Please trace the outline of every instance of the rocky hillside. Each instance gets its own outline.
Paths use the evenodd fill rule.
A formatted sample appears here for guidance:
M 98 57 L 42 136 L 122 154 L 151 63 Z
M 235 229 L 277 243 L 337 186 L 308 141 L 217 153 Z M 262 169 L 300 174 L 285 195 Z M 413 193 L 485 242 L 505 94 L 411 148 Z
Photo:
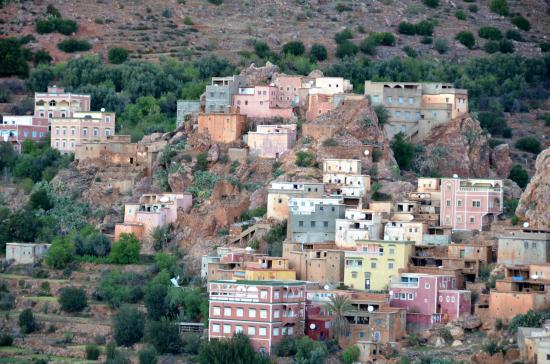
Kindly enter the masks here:
M 393 56 L 405 56 L 403 48 L 409 46 L 421 55 L 440 58 L 457 59 L 485 54 L 482 48 L 486 40 L 477 37 L 478 29 L 483 26 L 492 26 L 503 30 L 518 30 L 523 42 L 514 41 L 516 51 L 526 55 L 540 55 L 539 43 L 548 40 L 550 29 L 549 4 L 545 0 L 508 1 L 510 15 L 520 14 L 530 21 L 530 31 L 520 30 L 510 22 L 512 17 L 498 15 L 490 10 L 488 0 L 474 2 L 458 0 L 440 0 L 438 7 L 432 8 L 413 0 L 328 1 L 324 0 L 303 1 L 299 0 L 225 0 L 219 7 L 204 0 L 153 0 L 83 1 L 52 0 L 32 2 L 13 1 L 0 11 L 0 33 L 9 36 L 34 34 L 37 40 L 33 47 L 47 49 L 57 61 L 70 57 L 56 48 L 57 42 L 65 37 L 57 33 L 38 35 L 35 30 L 36 21 L 44 17 L 47 5 L 51 3 L 67 18 L 77 20 L 79 27 L 76 37 L 90 39 L 94 53 L 106 54 L 112 46 L 121 46 L 134 51 L 134 57 L 155 59 L 163 54 L 178 57 L 197 56 L 214 53 L 237 62 L 248 51 L 252 51 L 255 40 L 265 41 L 273 50 L 280 50 L 283 44 L 292 40 L 302 40 L 307 46 L 316 43 L 324 44 L 329 49 L 329 60 L 333 58 L 336 47 L 333 35 L 347 27 L 354 31 L 353 42 L 358 43 L 370 32 L 391 32 L 398 37 L 396 47 L 380 47 L 375 58 L 383 59 Z M 402 22 L 418 23 L 423 20 L 430 20 L 435 22 L 433 39 L 446 39 L 450 50 L 442 56 L 434 49 L 434 45 L 422 40 L 422 36 L 398 34 L 398 25 Z M 476 45 L 470 50 L 455 40 L 455 34 L 469 29 L 476 35 Z

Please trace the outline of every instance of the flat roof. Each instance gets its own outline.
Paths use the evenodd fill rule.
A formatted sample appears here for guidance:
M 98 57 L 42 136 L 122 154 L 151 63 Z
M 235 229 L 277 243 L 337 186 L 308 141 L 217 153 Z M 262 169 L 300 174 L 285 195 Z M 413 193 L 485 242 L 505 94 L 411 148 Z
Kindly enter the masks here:
M 213 280 L 208 283 L 219 283 L 232 284 L 249 285 L 272 286 L 282 286 L 291 285 L 295 286 L 304 285 L 307 283 L 304 281 L 295 281 L 273 280 L 217 280 Z
M 366 244 L 371 243 L 382 243 L 401 244 L 415 244 L 415 241 L 406 240 L 400 241 L 402 240 L 396 241 L 398 240 L 356 240 L 356 243 Z

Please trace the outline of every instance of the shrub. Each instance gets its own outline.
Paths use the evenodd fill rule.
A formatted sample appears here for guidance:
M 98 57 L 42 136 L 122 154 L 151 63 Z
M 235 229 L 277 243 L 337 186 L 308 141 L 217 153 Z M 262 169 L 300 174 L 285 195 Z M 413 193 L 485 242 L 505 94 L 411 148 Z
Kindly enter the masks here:
M 395 36 L 391 33 L 387 32 L 374 32 L 369 36 L 374 40 L 376 44 L 386 46 L 394 46 L 396 41 L 396 40 Z
M 421 43 L 424 44 L 432 44 L 433 42 L 433 38 L 429 36 L 425 36 L 421 38 Z
M 502 113 L 494 112 L 478 112 L 478 118 L 481 127 L 487 130 L 494 135 L 503 135 L 505 130 L 507 127 L 506 119 L 503 117 Z
M 432 8 L 436 8 L 439 4 L 439 0 L 423 0 L 423 3 L 427 6 Z
M 2 38 L 0 41 L 0 59 L 3 59 L 0 63 L 0 77 L 10 76 L 14 75 L 21 76 L 27 76 L 29 69 L 25 56 L 25 52 L 23 48 L 21 48 L 21 44 L 17 38 Z
M 262 41 L 261 41 L 254 43 L 254 50 L 258 57 L 263 58 L 269 56 L 271 50 L 268 44 Z
M 529 31 L 531 28 L 530 22 L 524 17 L 520 15 L 517 15 L 512 18 L 511 22 L 518 28 L 525 31 Z
M 70 35 L 77 32 L 78 28 L 78 24 L 74 20 L 66 19 L 57 19 L 53 22 L 55 22 L 55 30 L 60 33 L 64 35 Z
M 117 307 L 124 303 L 135 303 L 142 299 L 144 294 L 141 283 L 144 278 L 139 274 L 131 272 L 123 272 L 118 269 L 113 269 L 104 277 L 102 279 L 98 289 L 95 294 L 100 300 L 105 300 L 109 303 L 111 307 Z
M 1 333 L 0 336 L 0 346 L 11 346 L 13 342 L 13 337 L 10 335 L 5 333 Z
M 108 55 L 109 62 L 113 64 L 120 64 L 125 62 L 128 58 L 129 52 L 124 48 L 118 47 L 114 47 L 109 50 Z
M 406 53 L 408 57 L 415 58 L 416 58 L 418 54 L 417 53 L 415 49 L 409 46 L 404 46 L 402 50 Z
M 158 321 L 148 320 L 146 327 L 146 340 L 155 347 L 158 352 L 162 354 L 168 354 L 166 353 L 176 354 L 181 352 L 182 342 L 179 333 L 179 327 L 164 317 Z
M 91 44 L 86 40 L 81 40 L 73 38 L 68 38 L 58 43 L 58 48 L 62 51 L 69 53 L 77 52 L 86 51 L 91 49 Z
M 221 5 L 223 2 L 223 0 L 208 0 L 209 3 L 216 5 Z
M 74 259 L 75 255 L 75 247 L 73 243 L 66 237 L 62 238 L 59 238 L 53 241 L 50 249 L 46 252 L 45 256 L 45 260 L 46 264 L 52 268 L 59 269 L 63 269 L 67 267 Z
M 473 4 L 468 6 L 468 10 L 473 13 L 477 13 L 479 9 L 477 5 Z
M 158 354 L 154 347 L 150 346 L 146 346 L 138 352 L 139 364 L 156 364 L 158 360 L 157 358 Z
M 290 41 L 292 42 L 285 43 L 283 46 L 283 54 L 290 54 L 295 56 L 299 56 L 305 53 L 305 48 L 304 44 L 300 41 Z
M 317 61 L 323 61 L 327 59 L 328 55 L 326 47 L 320 44 L 314 43 L 311 47 L 310 52 L 310 56 L 312 60 Z
M 18 321 L 20 329 L 23 334 L 28 334 L 33 332 L 37 330 L 38 329 L 38 325 L 31 310 L 27 308 L 22 311 L 19 315 Z
M 539 45 L 541 52 L 545 53 L 546 52 L 550 52 L 550 42 L 541 42 Z
M 190 26 L 194 24 L 192 20 L 189 16 L 185 16 L 183 22 L 186 25 Z
M 356 55 L 359 49 L 358 46 L 353 43 L 349 41 L 345 41 L 337 46 L 336 52 L 336 56 L 339 58 L 352 57 Z
M 208 198 L 210 195 L 215 185 L 219 179 L 217 175 L 209 172 L 203 171 L 198 171 L 194 173 L 194 177 L 193 186 L 187 189 L 192 193 L 194 197 L 203 198 Z
M 113 244 L 112 249 L 109 255 L 109 261 L 114 264 L 134 264 L 139 262 L 140 243 L 137 239 L 134 234 L 123 233 L 117 242 Z
M 401 22 L 398 27 L 398 30 L 400 34 L 411 35 L 415 35 L 416 33 L 416 28 L 414 24 L 407 22 Z
M 510 29 L 506 31 L 505 35 L 506 39 L 508 39 L 518 41 L 523 41 L 523 38 L 520 32 L 517 31 L 512 29 Z
M 474 36 L 471 32 L 467 31 L 461 31 L 456 35 L 455 39 L 465 46 L 469 49 L 473 48 L 475 44 L 475 40 Z
M 14 308 L 15 306 L 15 296 L 8 292 L 0 292 L 0 310 L 6 311 Z
M 335 10 L 339 13 L 340 13 L 347 11 L 351 11 L 352 9 L 351 7 L 343 3 L 339 3 L 335 6 Z
M 143 313 L 139 311 L 136 307 L 126 305 L 121 307 L 117 313 L 113 317 L 113 337 L 118 345 L 127 346 L 131 346 L 141 340 L 143 336 L 145 319 Z
M 495 41 L 489 41 L 484 45 L 484 49 L 487 53 L 491 54 L 495 53 L 499 51 L 499 42 Z
M 478 33 L 479 37 L 486 39 L 493 40 L 499 40 L 503 37 L 502 33 L 499 28 L 488 26 L 484 26 L 479 28 Z
M 100 355 L 100 351 L 99 347 L 95 344 L 88 344 L 85 346 L 86 358 L 88 360 L 98 360 L 98 359 Z
M 443 54 L 447 52 L 449 48 L 447 40 L 443 38 L 437 38 L 434 43 L 434 47 L 438 53 Z
M 87 307 L 87 299 L 85 291 L 81 288 L 71 287 L 65 287 L 60 290 L 60 294 L 58 299 L 61 309 L 67 312 L 79 312 Z
M 302 167 L 312 167 L 316 164 L 315 157 L 313 153 L 308 151 L 300 151 L 296 153 L 296 158 L 295 162 L 297 166 Z
M 422 21 L 421 21 L 415 25 L 415 30 L 417 35 L 430 36 L 433 34 L 433 27 L 434 27 L 433 23 L 429 21 L 424 20 Z
M 55 31 L 55 23 L 52 21 L 48 19 L 41 19 L 36 22 L 35 28 L 37 33 L 40 34 L 44 34 L 51 33 Z
M 342 359 L 344 363 L 345 364 L 351 364 L 356 363 L 360 355 L 360 350 L 356 345 L 352 345 L 345 348 L 342 353 Z
M 353 38 L 353 34 L 351 30 L 348 28 L 345 29 L 337 33 L 336 33 L 334 38 L 336 43 L 339 44 L 341 44 L 347 41 L 348 40 Z
M 275 348 L 275 352 L 277 356 L 282 357 L 288 357 L 293 356 L 295 355 L 297 350 L 296 345 L 296 338 L 289 336 L 284 336 Z
M 377 44 L 376 43 L 372 37 L 367 37 L 360 43 L 359 48 L 362 53 L 370 55 L 375 55 L 376 53 L 376 48 Z
M 34 63 L 37 65 L 41 63 L 43 63 L 47 64 L 51 63 L 52 59 L 51 55 L 47 51 L 43 50 L 38 50 L 34 55 Z
M 325 140 L 324 140 L 322 144 L 325 147 L 331 147 L 338 146 L 338 142 L 333 138 L 329 138 Z
M 401 132 L 394 136 L 390 144 L 394 154 L 394 156 L 400 168 L 404 170 L 410 170 L 412 165 L 413 160 L 415 155 L 415 148 L 413 144 L 406 141 L 405 136 L 406 135 Z
M 502 39 L 498 44 L 498 48 L 501 53 L 513 53 L 515 49 L 514 45 L 512 41 L 506 39 Z
M 453 341 L 453 337 L 448 328 L 443 328 L 440 332 L 441 337 L 444 339 L 446 343 L 452 343 Z
M 509 8 L 506 0 L 491 0 L 490 6 L 490 10 L 495 13 L 503 16 L 507 16 L 509 13 Z
M 457 10 L 455 13 L 455 17 L 460 20 L 466 20 L 466 15 L 464 11 L 462 10 Z
M 515 147 L 521 150 L 531 153 L 536 154 L 540 153 L 541 149 L 541 145 L 539 140 L 537 138 L 533 137 L 523 137 L 516 141 Z
M 230 339 L 222 340 L 217 340 L 205 341 L 201 344 L 197 360 L 199 364 L 224 364 L 229 363 L 252 364 L 267 364 L 272 362 L 268 357 L 256 352 L 250 343 L 250 339 L 242 333 L 233 335 Z

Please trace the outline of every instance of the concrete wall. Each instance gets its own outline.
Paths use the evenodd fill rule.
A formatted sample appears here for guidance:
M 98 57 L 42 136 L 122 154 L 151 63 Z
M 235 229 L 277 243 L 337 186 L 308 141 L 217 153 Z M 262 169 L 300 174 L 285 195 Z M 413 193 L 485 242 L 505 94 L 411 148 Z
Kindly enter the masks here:
M 199 114 L 198 119 L 198 132 L 209 135 L 212 141 L 222 143 L 230 143 L 240 139 L 245 130 L 246 122 L 246 116 L 241 114 L 222 114 L 218 113 L 214 114 L 211 113 L 207 114 Z

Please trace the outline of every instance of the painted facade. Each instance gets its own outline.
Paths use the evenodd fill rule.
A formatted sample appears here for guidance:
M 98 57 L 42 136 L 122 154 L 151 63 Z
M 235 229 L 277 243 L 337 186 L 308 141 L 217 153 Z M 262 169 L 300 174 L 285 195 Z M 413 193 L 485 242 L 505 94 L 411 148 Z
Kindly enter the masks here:
M 296 124 L 283 124 L 281 125 L 258 125 L 256 132 L 249 132 L 247 136 L 247 143 L 250 149 L 250 153 L 258 156 L 261 158 L 278 158 L 281 156 L 293 147 L 296 141 Z
M 371 210 L 355 209 L 347 209 L 345 212 L 345 219 L 337 219 L 335 223 L 336 228 L 335 243 L 339 248 L 355 248 L 357 240 L 377 240 L 382 238 L 383 227 L 382 222 L 382 213 Z
M 337 198 L 291 198 L 289 201 L 290 214 L 288 226 L 288 235 L 292 242 L 311 243 L 334 242 L 336 230 L 335 225 L 336 219 L 343 218 L 345 214 L 346 207 L 341 199 Z
M 267 213 L 267 218 L 275 219 L 280 221 L 289 219 L 289 200 L 292 198 L 319 198 L 323 196 L 324 192 L 324 184 L 317 182 L 272 182 L 270 187 L 268 190 Z
M 49 86 L 46 93 L 37 92 L 35 95 L 34 116 L 37 118 L 44 118 L 48 119 L 57 118 L 68 118 L 73 116 L 77 112 L 89 112 L 91 105 L 91 99 L 90 95 L 75 94 L 67 92 L 63 88 L 55 86 Z
M 74 112 L 71 117 L 56 117 L 50 118 L 51 126 L 51 147 L 56 149 L 63 153 L 75 152 L 77 146 L 85 142 L 94 141 L 107 141 L 108 137 L 115 134 L 115 128 L 116 118 L 115 113 L 102 111 L 98 112 Z
M 280 75 L 275 78 L 274 84 L 278 90 L 277 103 L 279 107 L 287 108 L 299 106 L 301 99 L 300 94 L 300 90 L 302 86 L 302 76 Z
M 423 236 L 428 230 L 427 224 L 420 222 L 413 221 L 409 222 L 399 221 L 389 221 L 385 224 L 384 231 L 384 240 L 404 240 L 413 241 L 417 244 L 423 244 Z
M 205 95 L 205 113 L 213 114 L 220 113 L 232 113 L 231 108 L 233 95 L 236 94 L 243 81 L 240 76 L 234 75 L 236 76 L 222 77 L 212 77 L 211 84 L 206 86 Z
M 49 131 L 48 123 L 47 119 L 30 116 L 9 116 L 7 115 L 2 117 L 0 124 L 0 141 L 8 142 L 12 144 L 15 151 L 19 153 L 21 150 L 21 145 L 26 139 L 37 141 L 45 138 Z
M 293 109 L 290 107 L 279 107 L 277 103 L 278 97 L 278 88 L 274 86 L 256 86 L 254 87 L 242 87 L 238 89 L 238 93 L 234 95 L 232 105 L 240 109 L 240 112 L 250 118 L 263 118 L 270 119 L 277 118 L 290 119 L 293 115 Z

